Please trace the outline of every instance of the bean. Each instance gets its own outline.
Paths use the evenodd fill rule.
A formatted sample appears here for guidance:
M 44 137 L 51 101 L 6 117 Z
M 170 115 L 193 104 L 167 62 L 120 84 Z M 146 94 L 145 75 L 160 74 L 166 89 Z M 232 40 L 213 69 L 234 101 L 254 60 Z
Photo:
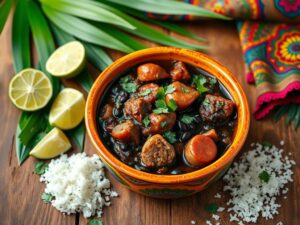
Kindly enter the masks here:
M 119 118 L 121 118 L 123 115 L 123 108 L 119 108 L 115 107 L 113 109 L 113 116 Z
M 180 142 L 185 142 L 189 140 L 192 136 L 192 133 L 190 132 L 185 132 L 181 134 L 180 139 L 179 137 Z
M 124 91 L 120 91 L 119 93 L 115 98 L 115 102 L 122 103 L 126 102 L 129 97 L 129 94 L 128 93 Z
M 177 121 L 177 125 L 180 130 L 182 131 L 186 131 L 188 128 L 186 124 L 180 121 Z

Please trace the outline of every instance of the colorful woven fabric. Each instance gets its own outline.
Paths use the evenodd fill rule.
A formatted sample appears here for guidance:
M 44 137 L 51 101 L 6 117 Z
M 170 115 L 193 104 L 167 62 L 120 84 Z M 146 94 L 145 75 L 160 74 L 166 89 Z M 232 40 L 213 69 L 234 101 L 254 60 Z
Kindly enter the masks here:
M 251 21 L 247 21 L 243 22 L 238 22 L 238 28 L 245 60 L 249 70 L 246 77 L 248 83 L 255 83 L 257 99 L 254 114 L 255 118 L 258 119 L 262 118 L 268 114 L 275 106 L 295 102 L 300 103 L 300 25 L 273 24 L 269 23 L 262 23 Z
M 237 19 L 248 19 L 237 22 L 246 65 L 246 79 L 248 83 L 252 83 L 256 85 L 256 90 L 257 100 L 254 113 L 255 119 L 260 119 L 267 115 L 275 106 L 292 103 L 300 103 L 300 25 L 295 24 L 300 22 L 300 0 L 183 0 L 186 2 L 194 5 L 198 5 L 209 10 Z M 148 15 L 148 16 L 163 19 L 171 19 L 192 20 L 197 18 L 188 15 L 183 17 L 169 16 Z M 266 20 L 271 21 L 279 21 L 286 24 L 266 22 Z

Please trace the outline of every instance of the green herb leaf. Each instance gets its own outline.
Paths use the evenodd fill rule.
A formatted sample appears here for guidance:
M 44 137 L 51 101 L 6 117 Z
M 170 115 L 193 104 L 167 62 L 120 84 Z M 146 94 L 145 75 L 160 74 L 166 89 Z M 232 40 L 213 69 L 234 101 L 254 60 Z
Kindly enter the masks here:
M 96 219 L 93 219 L 89 221 L 87 225 L 102 225 L 102 222 L 101 221 Z
M 0 3 L 0 16 L 1 14 L 0 21 L 0 34 L 1 34 L 5 24 L 10 11 L 12 6 L 14 2 L 14 0 L 4 0 L 4 1 Z
M 165 95 L 173 93 L 176 89 L 173 85 L 168 85 L 165 89 Z
M 224 102 L 220 101 L 217 101 L 216 104 L 217 109 L 221 109 L 224 105 Z
M 45 173 L 45 172 L 48 168 L 48 163 L 47 163 L 43 161 L 39 161 L 35 163 L 34 173 L 38 175 L 41 175 Z
M 201 94 L 206 92 L 210 90 L 203 85 L 207 82 L 207 81 L 205 77 L 201 75 L 194 75 L 193 78 L 193 82 L 196 86 L 197 91 Z
M 136 9 L 141 11 L 161 14 L 182 15 L 188 15 L 186 14 L 204 17 L 222 19 L 231 19 L 227 17 L 220 14 L 215 13 L 209 10 L 183 2 L 179 2 L 174 0 L 166 0 L 162 1 L 158 0 L 139 0 L 138 2 L 135 0 L 125 0 L 127 1 L 119 0 L 105 0 L 105 2 L 109 1 L 124 6 Z
M 123 26 L 129 29 L 135 29 L 135 27 L 133 26 L 121 17 L 102 7 L 102 4 L 98 2 L 87 0 L 83 1 L 63 0 L 40 0 L 41 3 L 61 12 L 75 16 L 87 19 L 119 26 Z
M 176 138 L 176 133 L 171 131 L 168 131 L 164 133 L 163 136 L 164 137 L 166 138 L 169 143 L 173 144 L 177 141 Z
M 128 92 L 129 93 L 134 93 L 136 92 L 138 88 L 137 84 L 136 84 L 132 82 L 127 82 L 129 83 L 125 83 L 121 84 L 122 87 L 124 91 Z
M 260 180 L 266 183 L 268 183 L 270 179 L 271 176 L 268 174 L 269 173 L 265 171 L 265 170 L 263 171 L 259 174 L 259 176 Z
M 205 210 L 210 213 L 217 213 L 218 207 L 216 203 L 209 203 L 211 204 L 206 204 L 204 207 Z
M 209 83 L 212 87 L 213 86 L 217 83 L 217 79 L 215 78 L 211 78 L 209 79 Z
M 160 124 L 161 127 L 163 128 L 167 126 L 168 122 L 166 121 L 162 121 Z
M 156 97 L 156 99 L 164 99 L 165 97 L 165 91 L 163 87 L 160 87 L 157 92 Z
M 132 52 L 133 50 L 112 36 L 104 32 L 100 29 L 81 19 L 76 17 L 61 13 L 45 5 L 42 5 L 43 10 L 49 19 L 57 26 L 66 32 L 74 36 L 87 42 L 113 49 L 128 53 Z
M 175 112 L 177 108 L 177 104 L 176 103 L 173 99 L 169 99 L 168 104 L 167 102 L 168 106 L 168 109 L 169 107 L 170 111 Z
M 210 106 L 210 101 L 208 99 L 204 99 L 204 101 L 202 103 L 203 106 L 208 107 Z
M 184 93 L 190 93 L 190 92 L 187 88 L 181 87 L 181 91 Z
M 85 131 L 85 126 L 83 121 L 80 125 L 73 129 L 67 132 L 68 137 L 75 143 L 78 148 L 79 148 L 80 152 L 83 152 L 84 150 Z
M 153 113 L 157 114 L 168 113 L 168 111 L 169 113 L 168 108 L 157 108 L 153 110 Z
M 267 141 L 263 141 L 262 144 L 263 146 L 268 147 L 272 147 L 273 145 L 269 142 Z
M 28 18 L 27 18 L 26 1 L 17 1 L 15 10 L 13 18 L 12 31 L 12 45 L 14 68 L 16 73 L 20 72 L 22 69 L 26 68 L 31 67 L 30 38 L 30 31 Z
M 54 196 L 53 196 L 49 193 L 44 193 L 41 195 L 41 199 L 46 203 L 51 203 L 52 199 L 53 201 Z
M 194 121 L 194 117 L 190 116 L 185 114 L 185 115 L 182 116 L 181 121 L 186 124 L 190 124 Z
M 142 96 L 143 97 L 148 96 L 151 92 L 151 90 L 149 89 L 147 89 L 143 91 L 138 94 L 138 96 Z
M 146 115 L 142 121 L 145 127 L 148 127 L 151 121 L 150 122 L 149 115 Z
M 159 99 L 155 101 L 155 106 L 158 108 L 166 108 L 167 110 L 167 106 L 166 103 L 164 99 Z

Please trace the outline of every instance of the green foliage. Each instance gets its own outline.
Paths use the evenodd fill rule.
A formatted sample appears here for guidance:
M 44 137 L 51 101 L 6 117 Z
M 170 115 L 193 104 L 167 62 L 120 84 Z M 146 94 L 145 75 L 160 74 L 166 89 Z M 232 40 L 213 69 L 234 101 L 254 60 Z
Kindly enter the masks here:
M 285 122 L 286 126 L 291 125 L 289 124 L 293 123 L 293 127 L 295 130 L 299 127 L 300 121 L 300 104 L 294 103 L 290 103 L 290 104 L 279 106 L 275 109 L 274 120 L 276 122 L 278 122 L 283 116 L 287 114 L 287 116 Z
M 4 27 L 8 16 L 14 2 L 14 0 L 5 0 L 1 2 L 0 3 L 0 16 L 1 14 L 0 19 L 0 35 Z
M 45 173 L 45 172 L 48 168 L 48 163 L 47 163 L 43 161 L 39 161 L 35 163 L 34 173 L 38 175 L 41 175 Z

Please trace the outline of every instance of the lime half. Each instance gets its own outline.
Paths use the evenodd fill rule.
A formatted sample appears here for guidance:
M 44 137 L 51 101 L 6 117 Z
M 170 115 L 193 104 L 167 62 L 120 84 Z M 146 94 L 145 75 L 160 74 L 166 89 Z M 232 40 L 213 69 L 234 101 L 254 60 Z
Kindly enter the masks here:
M 35 147 L 31 150 L 30 155 L 40 159 L 48 159 L 56 157 L 65 152 L 71 148 L 71 143 L 63 132 L 57 128 L 53 128 Z
M 76 41 L 72 41 L 60 47 L 54 51 L 47 61 L 46 66 L 46 70 L 51 74 L 54 76 L 64 78 L 69 78 L 74 77 L 79 74 L 84 67 L 85 65 L 85 51 L 84 47 L 80 42 Z
M 52 85 L 48 77 L 41 71 L 29 68 L 21 71 L 21 72 L 14 76 L 10 82 L 9 87 L 9 96 L 14 105 L 20 109 L 26 111 L 34 111 L 43 108 L 48 103 L 52 96 Z
M 84 117 L 85 105 L 85 101 L 84 97 L 82 93 L 75 89 L 69 88 L 64 88 L 58 95 L 54 101 L 52 105 L 50 110 L 49 121 L 51 125 L 55 126 L 64 130 L 66 130 L 71 129 L 75 127 L 82 121 Z

